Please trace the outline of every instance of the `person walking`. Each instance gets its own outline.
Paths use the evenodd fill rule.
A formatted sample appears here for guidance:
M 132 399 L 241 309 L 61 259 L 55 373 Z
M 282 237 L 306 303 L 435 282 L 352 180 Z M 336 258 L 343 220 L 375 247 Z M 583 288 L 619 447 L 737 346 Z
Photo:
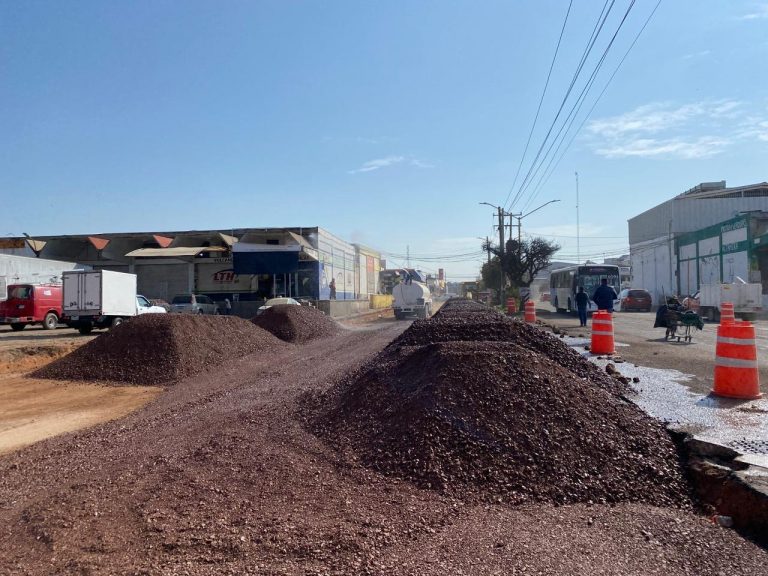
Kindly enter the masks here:
M 232 311 L 232 306 L 230 300 L 227 298 L 225 298 L 224 303 L 224 314 L 227 315 L 231 315 Z
M 329 284 L 330 294 L 330 299 L 335 301 L 336 297 L 336 289 L 335 278 L 332 278 Z
M 584 290 L 583 286 L 580 286 L 577 293 L 575 297 L 580 323 L 580 326 L 583 327 L 587 325 L 587 309 L 589 301 L 589 297 Z
M 596 289 L 592 297 L 592 299 L 595 303 L 598 310 L 606 310 L 611 313 L 614 311 L 613 304 L 617 297 L 615 290 L 607 284 L 607 279 L 603 278 L 601 281 L 601 285 Z

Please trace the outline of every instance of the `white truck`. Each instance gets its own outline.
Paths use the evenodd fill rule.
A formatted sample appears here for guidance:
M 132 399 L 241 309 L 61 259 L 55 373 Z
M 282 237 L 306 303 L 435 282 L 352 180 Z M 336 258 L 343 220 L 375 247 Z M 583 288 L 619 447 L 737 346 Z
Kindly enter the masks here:
M 392 291 L 393 299 L 393 308 L 396 319 L 403 319 L 410 316 L 414 316 L 418 318 L 427 318 L 431 315 L 432 307 L 432 300 L 430 291 L 426 284 L 418 281 L 412 281 L 408 282 L 402 282 L 394 286 Z
M 67 271 L 63 273 L 63 319 L 70 327 L 78 329 L 81 334 L 88 334 L 95 328 L 107 328 L 117 326 L 126 319 L 145 313 L 166 313 L 165 308 L 152 305 L 145 297 L 136 294 L 137 276 L 133 274 L 103 270 L 97 271 Z
M 728 284 L 705 284 L 701 286 L 698 299 L 700 315 L 712 321 L 719 320 L 721 302 L 730 302 L 734 303 L 734 311 L 737 317 L 748 318 L 762 310 L 762 283 L 747 283 L 738 278 L 739 281 Z

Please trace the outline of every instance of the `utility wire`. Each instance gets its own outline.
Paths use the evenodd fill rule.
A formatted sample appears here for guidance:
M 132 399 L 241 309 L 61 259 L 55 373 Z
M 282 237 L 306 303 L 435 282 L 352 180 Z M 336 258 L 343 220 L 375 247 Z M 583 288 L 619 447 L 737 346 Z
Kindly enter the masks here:
M 572 6 L 574 0 L 571 0 L 568 7 L 563 23 L 554 54 L 550 65 L 545 84 L 538 105 L 534 120 L 531 127 L 524 149 L 523 153 L 512 184 L 505 200 L 501 205 L 506 205 L 514 189 L 525 159 L 537 122 L 550 80 L 551 76 L 561 43 Z
M 609 86 L 650 21 L 661 4 L 662 0 L 658 1 L 641 28 L 619 62 L 600 93 L 576 130 L 573 134 L 552 168 L 549 170 L 549 164 L 545 171 L 546 177 L 537 184 L 534 198 L 541 189 L 548 181 L 552 174 L 558 166 L 584 125 L 607 90 Z M 560 146 L 555 150 L 555 156 L 558 153 Z M 570 127 L 569 127 L 564 138 L 566 137 Z
M 557 142 L 562 142 L 566 136 L 560 137 L 566 127 L 570 128 L 579 112 L 601 69 L 610 50 L 626 20 L 635 4 L 636 0 L 632 0 L 629 5 L 613 36 L 608 44 L 573 106 L 548 148 L 543 158 L 536 168 L 531 178 L 522 189 L 526 189 L 533 183 L 533 179 L 539 171 L 548 157 L 550 157 L 550 153 Z M 524 206 L 525 209 L 535 198 L 538 191 L 536 191 L 529 196 Z M 550 159 L 550 164 L 552 163 L 553 155 Z
M 557 122 L 578 78 L 599 34 L 605 23 L 616 0 L 610 0 L 610 5 L 606 12 L 606 5 L 609 5 L 607 0 L 603 8 L 583 53 L 581 60 L 574 73 L 570 84 L 555 116 L 551 123 L 549 128 L 525 177 L 520 187 L 509 207 L 510 211 L 517 202 L 522 194 L 522 188 L 528 180 L 531 172 L 536 164 Z

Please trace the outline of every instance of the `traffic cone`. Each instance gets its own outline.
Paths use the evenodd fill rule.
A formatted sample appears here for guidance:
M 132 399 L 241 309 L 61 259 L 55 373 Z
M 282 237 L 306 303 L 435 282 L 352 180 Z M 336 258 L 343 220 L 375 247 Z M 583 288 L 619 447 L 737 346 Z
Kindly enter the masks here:
M 516 301 L 514 298 L 510 297 L 507 300 L 507 314 L 510 315 L 517 313 L 517 306 Z
M 592 316 L 591 344 L 590 349 L 591 353 L 596 354 L 611 354 L 615 353 L 614 333 L 611 313 L 605 310 L 597 310 Z
M 732 302 L 721 302 L 720 319 L 720 323 L 722 324 L 736 321 L 735 320 L 734 305 Z
M 714 385 L 712 393 L 719 396 L 743 399 L 755 399 L 761 397 L 759 386 L 759 378 L 755 332 L 755 327 L 749 322 L 733 321 L 718 325 L 714 377 Z
M 535 303 L 530 299 L 525 302 L 524 322 L 529 323 L 536 323 L 536 318 Z

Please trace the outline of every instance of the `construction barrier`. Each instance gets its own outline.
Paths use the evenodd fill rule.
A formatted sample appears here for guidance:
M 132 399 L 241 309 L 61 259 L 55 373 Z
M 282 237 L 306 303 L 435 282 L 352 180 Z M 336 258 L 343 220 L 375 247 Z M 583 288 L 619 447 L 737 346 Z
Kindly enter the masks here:
M 591 344 L 590 351 L 594 354 L 611 354 L 615 353 L 614 333 L 611 313 L 605 310 L 598 310 L 592 314 Z
M 515 299 L 511 297 L 507 299 L 507 314 L 511 315 L 517 313 L 517 304 Z
M 524 321 L 527 323 L 536 323 L 536 318 L 535 303 L 530 299 L 526 301 L 524 309 Z
M 724 397 L 744 399 L 755 399 L 760 397 L 757 352 L 754 326 L 749 322 L 733 321 L 718 325 L 717 338 L 713 394 Z
M 720 309 L 720 324 L 728 323 L 736 321 L 735 320 L 734 304 L 731 302 L 722 302 Z

